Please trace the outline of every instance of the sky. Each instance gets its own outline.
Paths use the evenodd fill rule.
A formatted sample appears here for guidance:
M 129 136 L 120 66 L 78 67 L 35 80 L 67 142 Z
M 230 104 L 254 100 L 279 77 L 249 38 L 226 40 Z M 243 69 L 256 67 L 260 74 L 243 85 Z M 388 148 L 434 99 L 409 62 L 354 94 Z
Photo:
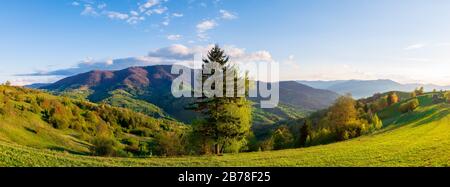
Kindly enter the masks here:
M 275 61 L 281 64 L 281 80 L 299 80 L 390 79 L 403 83 L 430 83 L 450 86 L 450 1 L 442 0 L 303 0 L 113 0 L 38 0 L 1 1 L 0 12 L 0 82 L 10 81 L 17 85 L 55 81 L 64 77 L 94 69 L 105 69 L 110 70 L 142 65 L 167 64 L 183 58 L 187 55 L 206 50 L 213 44 L 221 44 L 235 59 L 244 60 Z

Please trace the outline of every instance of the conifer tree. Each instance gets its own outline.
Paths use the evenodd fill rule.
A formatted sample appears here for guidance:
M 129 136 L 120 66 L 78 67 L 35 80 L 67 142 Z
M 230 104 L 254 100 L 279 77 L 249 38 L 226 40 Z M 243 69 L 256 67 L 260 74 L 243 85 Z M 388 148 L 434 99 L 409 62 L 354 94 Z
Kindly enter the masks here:
M 300 128 L 300 132 L 299 145 L 302 147 L 306 146 L 307 142 L 308 136 L 310 136 L 312 130 L 311 129 L 311 122 L 309 120 L 305 120 L 304 125 Z
M 208 96 L 209 93 L 203 89 L 202 96 L 195 101 L 189 108 L 194 110 L 202 114 L 202 120 L 194 125 L 194 133 L 201 139 L 203 144 L 213 143 L 213 150 L 215 154 L 219 154 L 223 153 L 225 148 L 233 143 L 243 141 L 250 130 L 251 120 L 251 106 L 245 96 L 241 97 L 237 94 L 239 89 L 237 82 L 245 78 L 234 75 L 233 79 L 234 83 L 226 81 L 226 75 L 231 71 L 236 71 L 235 67 L 228 65 L 229 58 L 221 48 L 217 45 L 208 52 L 207 58 L 203 59 L 201 83 L 202 82 L 205 89 L 206 82 L 210 81 L 210 78 L 216 78 L 221 77 L 224 82 L 220 85 L 216 85 L 216 81 L 209 84 L 211 90 L 218 95 Z M 234 84 L 233 93 L 233 97 L 228 97 L 226 92 L 227 84 Z

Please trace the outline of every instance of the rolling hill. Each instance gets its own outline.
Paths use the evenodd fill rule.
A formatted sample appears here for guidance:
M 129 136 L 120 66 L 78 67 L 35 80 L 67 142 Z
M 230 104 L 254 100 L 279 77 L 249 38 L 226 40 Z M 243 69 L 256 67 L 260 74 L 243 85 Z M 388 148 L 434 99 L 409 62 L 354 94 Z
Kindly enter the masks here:
M 7 142 L 38 149 L 49 150 L 55 150 L 63 152 L 82 155 L 91 155 L 96 140 L 103 138 L 116 144 L 118 150 L 128 150 L 131 154 L 134 150 L 128 149 L 132 142 L 142 143 L 146 142 L 151 143 L 162 133 L 185 131 L 189 127 L 177 121 L 163 118 L 155 118 L 139 113 L 134 112 L 128 109 L 113 107 L 108 105 L 92 103 L 49 94 L 41 91 L 25 88 L 6 86 L 0 86 L 0 141 Z
M 171 85 L 176 76 L 171 73 L 171 65 L 157 65 L 159 66 L 133 67 L 117 71 L 93 71 L 65 78 L 55 83 L 41 87 L 43 89 L 59 94 L 74 97 L 80 99 L 86 99 L 92 102 L 109 104 L 116 106 L 129 108 L 135 111 L 143 113 L 153 117 L 165 117 L 179 120 L 188 123 L 198 116 L 195 112 L 184 109 L 188 104 L 193 102 L 192 98 L 173 98 L 171 91 Z M 292 81 L 290 82 L 280 82 L 280 107 L 273 109 L 255 109 L 254 122 L 256 125 L 263 124 L 271 124 L 275 121 L 284 120 L 301 117 L 305 116 L 309 112 L 325 108 L 332 104 L 339 95 L 331 91 L 317 89 Z M 251 98 L 255 103 L 259 103 L 260 98 Z
M 403 84 L 390 80 L 385 80 L 381 79 L 379 80 L 348 80 L 326 81 L 298 81 L 298 82 L 315 88 L 331 90 L 340 94 L 344 94 L 351 93 L 353 97 L 358 98 L 362 98 L 371 96 L 376 93 L 382 93 L 392 91 L 397 91 L 410 92 L 417 88 L 422 86 L 428 91 L 432 91 L 433 89 L 440 90 L 446 90 L 450 89 L 450 86 L 441 86 L 430 84 Z
M 416 111 L 404 114 L 396 112 L 398 107 L 401 103 L 392 106 L 380 112 L 386 117 L 384 120 L 385 128 L 379 132 L 343 142 L 306 148 L 276 151 L 233 154 L 229 154 L 222 156 L 211 156 L 162 158 L 105 158 L 75 155 L 56 151 L 51 151 L 32 148 L 5 141 L 0 139 L 0 166 L 151 166 L 206 166 L 210 167 L 221 166 L 351 166 L 450 166 L 450 121 L 450 103 L 433 103 L 432 95 L 419 96 L 420 106 Z

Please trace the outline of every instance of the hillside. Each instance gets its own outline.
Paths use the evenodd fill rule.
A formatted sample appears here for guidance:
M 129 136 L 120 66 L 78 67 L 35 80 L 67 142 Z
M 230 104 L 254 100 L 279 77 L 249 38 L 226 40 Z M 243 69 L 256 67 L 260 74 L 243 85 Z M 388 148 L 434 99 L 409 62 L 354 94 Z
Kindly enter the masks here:
M 136 158 L 132 159 L 118 158 L 107 158 L 80 156 L 52 151 L 45 151 L 37 149 L 0 141 L 0 166 L 207 166 L 211 167 L 218 166 L 450 166 L 450 122 L 450 104 L 446 103 L 433 104 L 431 95 L 419 96 L 420 106 L 416 111 L 405 114 L 400 114 L 395 111 L 400 103 L 384 110 L 386 127 L 381 131 L 374 134 L 342 142 L 326 145 L 307 148 L 277 151 L 234 154 L 229 154 L 222 156 L 183 157 L 175 158 Z
M 162 117 L 173 118 L 188 123 L 197 117 L 197 113 L 184 109 L 188 104 L 193 102 L 192 98 L 174 98 L 171 93 L 171 85 L 176 76 L 171 74 L 171 65 L 161 65 L 159 66 L 133 67 L 117 71 L 93 71 L 77 75 L 63 79 L 53 84 L 42 87 L 41 88 L 47 90 L 63 95 L 74 97 L 80 99 L 84 98 L 92 102 L 101 103 L 106 103 L 114 106 L 130 108 L 135 111 L 143 113 L 153 117 Z M 302 117 L 309 112 L 328 107 L 339 96 L 336 93 L 326 90 L 317 89 L 291 81 L 291 82 L 280 82 L 280 107 L 273 109 L 269 109 L 255 110 L 254 120 L 255 125 L 264 124 L 269 124 L 279 120 L 286 120 L 292 117 Z M 259 103 L 260 98 L 251 99 L 256 103 Z
M 97 141 L 101 139 L 114 144 L 117 153 L 124 154 L 115 156 L 131 156 L 136 151 L 135 146 L 153 143 L 161 133 L 184 131 L 188 127 L 174 120 L 161 118 L 157 119 L 126 109 L 114 107 L 102 104 L 101 105 L 79 100 L 72 99 L 65 97 L 56 96 L 43 92 L 31 89 L 16 87 L 4 86 L 0 86 L 0 141 L 12 143 L 35 148 L 62 151 L 75 154 L 90 155 Z
M 441 86 L 430 84 L 403 84 L 390 80 L 339 80 L 335 81 L 298 81 L 298 82 L 315 88 L 331 90 L 340 94 L 344 94 L 351 93 L 353 97 L 358 98 L 362 98 L 371 96 L 375 93 L 382 93 L 391 91 L 395 91 L 410 92 L 417 88 L 422 86 L 428 91 L 432 91 L 433 89 L 440 90 L 446 90 L 450 89 L 450 86 Z

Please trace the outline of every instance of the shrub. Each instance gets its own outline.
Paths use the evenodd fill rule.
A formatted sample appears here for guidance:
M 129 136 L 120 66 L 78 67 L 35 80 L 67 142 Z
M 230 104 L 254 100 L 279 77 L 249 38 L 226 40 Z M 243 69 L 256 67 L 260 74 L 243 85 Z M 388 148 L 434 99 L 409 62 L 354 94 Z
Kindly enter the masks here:
M 124 143 L 126 145 L 125 150 L 134 154 L 138 154 L 139 152 L 140 145 L 139 141 L 135 140 L 137 139 L 127 138 L 129 139 L 125 139 L 121 142 Z
M 149 129 L 145 128 L 138 128 L 130 130 L 130 133 L 138 136 L 145 137 L 151 137 L 153 136 L 153 132 Z
M 269 138 L 261 142 L 260 146 L 260 150 L 263 151 L 269 151 L 273 150 L 274 144 L 274 142 L 272 138 Z
M 414 111 L 419 105 L 420 104 L 418 99 L 412 99 L 412 100 L 407 102 L 403 104 L 399 107 L 399 110 L 401 113 L 405 113 Z
M 330 143 L 335 141 L 336 137 L 336 134 L 331 132 L 332 131 L 327 128 L 322 128 L 320 129 L 311 133 L 309 145 L 318 145 Z
M 286 127 L 281 127 L 275 131 L 272 136 L 273 140 L 273 148 L 276 150 L 291 148 L 293 147 L 294 142 L 294 138 L 292 134 L 288 128 Z
M 398 102 L 399 102 L 399 98 L 395 92 L 393 92 L 389 94 L 387 98 L 387 102 L 389 106 L 390 106 Z
M 370 129 L 368 130 L 372 131 L 381 129 L 383 127 L 383 123 L 381 119 L 379 118 L 377 114 L 375 114 L 371 116 L 370 121 Z
M 119 143 L 117 142 L 113 139 L 105 137 L 95 137 L 92 141 L 93 146 L 92 149 L 93 154 L 99 156 L 117 156 Z
M 447 101 L 445 102 L 449 102 L 450 104 L 450 91 L 448 91 L 444 93 L 444 99 Z
M 424 87 L 420 87 L 416 89 L 415 88 L 415 92 L 414 90 L 416 96 L 420 96 L 424 94 L 425 92 L 424 91 Z
M 181 155 L 185 153 L 185 137 L 181 134 L 174 132 L 168 132 L 164 131 L 159 134 L 155 137 L 155 142 L 154 147 L 155 153 L 159 155 L 170 156 L 174 156 Z
M 63 129 L 63 130 L 68 128 L 70 124 L 69 125 L 69 120 L 64 116 L 58 115 L 54 115 L 50 117 L 48 122 L 55 128 L 59 129 Z

